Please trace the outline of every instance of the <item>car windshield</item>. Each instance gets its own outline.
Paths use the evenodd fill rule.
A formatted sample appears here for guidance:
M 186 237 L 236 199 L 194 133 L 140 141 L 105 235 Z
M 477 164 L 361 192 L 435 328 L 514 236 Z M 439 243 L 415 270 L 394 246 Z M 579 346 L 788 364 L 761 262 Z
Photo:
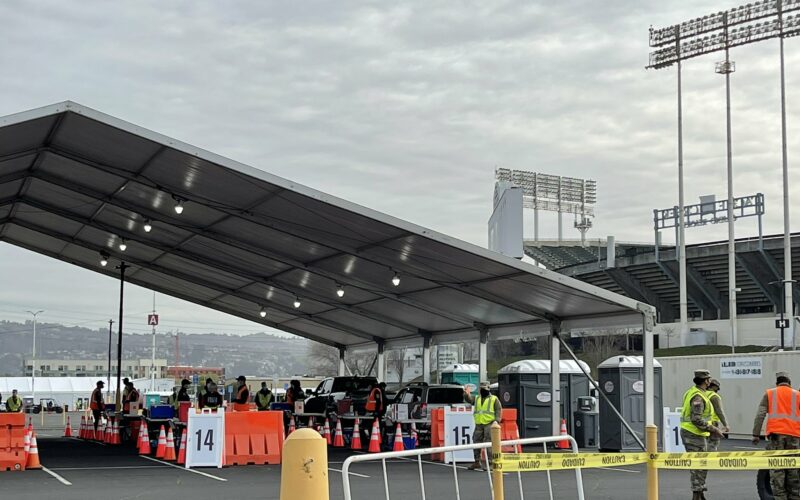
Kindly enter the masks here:
M 332 392 L 344 392 L 348 393 L 357 392 L 365 392 L 369 390 L 370 384 L 375 382 L 375 378 L 357 378 L 353 379 L 349 378 L 343 378 L 341 379 L 335 379 L 333 385 Z
M 444 387 L 440 388 L 430 388 L 428 392 L 428 404 L 443 404 L 447 405 L 454 404 L 460 404 L 464 402 L 464 391 L 460 388 L 447 388 Z

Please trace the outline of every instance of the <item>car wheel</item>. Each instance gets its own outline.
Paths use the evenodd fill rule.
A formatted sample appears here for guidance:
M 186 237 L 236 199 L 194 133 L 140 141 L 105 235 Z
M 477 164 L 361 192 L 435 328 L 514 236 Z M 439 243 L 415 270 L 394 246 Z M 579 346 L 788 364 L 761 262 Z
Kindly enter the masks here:
M 60 408 L 58 408 L 55 410 L 57 414 L 62 414 L 64 410 Z
M 757 474 L 757 488 L 758 496 L 759 500 L 774 500 L 771 488 L 769 470 L 759 470 Z
M 39 414 L 41 410 L 37 408 L 34 408 L 33 411 L 34 414 Z

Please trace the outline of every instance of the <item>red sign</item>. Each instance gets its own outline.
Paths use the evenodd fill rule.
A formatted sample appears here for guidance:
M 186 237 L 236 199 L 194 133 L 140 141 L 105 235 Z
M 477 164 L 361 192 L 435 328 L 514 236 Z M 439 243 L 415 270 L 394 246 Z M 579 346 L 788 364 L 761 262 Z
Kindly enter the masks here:
M 159 318 L 158 314 L 149 314 L 148 316 L 147 323 L 148 321 L 148 326 L 158 326 L 159 322 Z

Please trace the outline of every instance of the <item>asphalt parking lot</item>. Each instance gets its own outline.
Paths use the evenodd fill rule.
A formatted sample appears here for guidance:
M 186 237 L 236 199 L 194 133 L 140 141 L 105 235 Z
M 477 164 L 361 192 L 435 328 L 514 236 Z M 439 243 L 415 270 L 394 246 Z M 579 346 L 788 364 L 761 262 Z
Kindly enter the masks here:
M 129 448 L 114 447 L 67 438 L 47 437 L 48 432 L 42 432 L 39 446 L 41 461 L 46 470 L 0 473 L 0 489 L 7 498 L 22 499 L 58 498 L 62 500 L 80 500 L 102 497 L 111 499 L 176 498 L 206 499 L 237 498 L 279 499 L 280 466 L 252 466 L 189 470 L 166 463 L 138 456 Z M 622 468 L 583 470 L 586 498 L 593 500 L 640 500 L 644 498 L 645 478 L 644 465 Z M 709 498 L 746 499 L 757 498 L 755 491 L 755 472 L 713 472 L 709 474 Z M 390 498 L 421 499 L 418 465 L 415 461 L 393 460 L 387 464 Z M 351 471 L 351 486 L 354 500 L 385 498 L 381 463 L 355 464 Z M 426 498 L 439 500 L 456 499 L 452 467 L 427 461 L 423 466 Z M 459 467 L 460 497 L 465 500 L 484 500 L 490 498 L 487 474 Z M 681 471 L 662 471 L 660 483 L 661 499 L 688 498 L 688 473 Z M 330 499 L 343 500 L 341 465 L 348 455 L 346 451 L 330 449 L 329 457 Z M 546 472 L 522 474 L 525 499 L 550 498 Z M 551 472 L 554 495 L 557 499 L 577 498 L 574 472 Z M 506 474 L 506 499 L 513 500 L 520 498 L 517 474 Z M 752 449 L 746 441 L 728 441 L 726 448 L 737 450 Z

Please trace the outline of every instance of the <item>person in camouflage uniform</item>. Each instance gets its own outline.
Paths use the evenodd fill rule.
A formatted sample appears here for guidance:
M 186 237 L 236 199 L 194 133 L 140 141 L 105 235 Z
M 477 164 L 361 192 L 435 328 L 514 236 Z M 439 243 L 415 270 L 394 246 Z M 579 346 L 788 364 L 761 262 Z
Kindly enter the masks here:
M 787 372 L 777 372 L 776 377 L 776 387 L 767 391 L 761 399 L 754 422 L 752 443 L 756 446 L 759 442 L 764 421 L 768 415 L 766 430 L 768 444 L 767 450 L 791 450 L 800 448 L 800 393 L 791 388 L 791 381 Z M 797 469 L 776 469 L 770 471 L 770 482 L 775 500 L 800 500 L 800 474 Z
M 709 387 L 707 392 L 708 398 L 713 407 L 715 418 L 711 423 L 718 428 L 724 433 L 730 432 L 722 403 L 722 398 L 719 392 L 721 386 L 719 380 L 712 378 L 709 382 Z M 708 439 L 708 452 L 714 452 L 718 451 L 721 439 L 717 436 L 711 434 Z
M 694 372 L 694 386 L 687 390 L 683 398 L 683 406 L 681 414 L 681 438 L 687 452 L 708 452 L 708 438 L 712 435 L 719 438 L 723 436 L 722 431 L 712 424 L 715 419 L 713 404 L 708 400 L 707 391 L 711 377 L 709 370 L 700 370 Z M 692 469 L 690 473 L 690 484 L 693 495 L 691 500 L 705 500 L 707 470 L 700 470 Z

